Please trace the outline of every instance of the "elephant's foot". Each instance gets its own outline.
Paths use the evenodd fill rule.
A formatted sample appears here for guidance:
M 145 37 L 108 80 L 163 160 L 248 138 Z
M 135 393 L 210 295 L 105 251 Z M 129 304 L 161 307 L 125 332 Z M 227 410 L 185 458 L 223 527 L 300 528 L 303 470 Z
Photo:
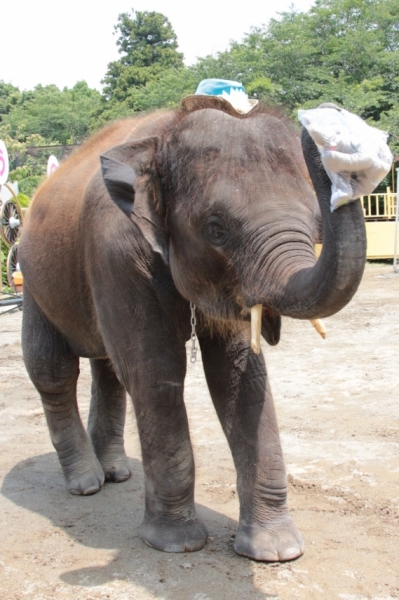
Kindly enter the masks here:
M 94 455 L 92 456 L 84 456 L 67 465 L 62 465 L 68 491 L 72 494 L 77 495 L 90 495 L 99 491 L 104 483 L 104 472 L 98 460 Z
M 208 538 L 208 532 L 203 522 L 197 517 L 190 521 L 165 523 L 160 517 L 150 517 L 146 515 L 144 520 L 140 528 L 140 535 L 142 539 L 146 544 L 155 549 L 167 552 L 190 552 L 197 551 L 203 548 Z
M 105 475 L 105 481 L 119 483 L 127 480 L 132 476 L 132 471 L 129 459 L 126 455 L 123 450 L 120 452 L 110 452 L 100 457 L 100 461 Z
M 294 524 L 290 515 L 285 513 L 285 515 L 277 516 L 269 522 L 262 525 L 256 524 L 248 524 L 240 523 L 235 538 L 234 548 L 237 553 L 255 560 L 272 562 L 292 560 L 302 555 L 304 551 L 304 543 L 300 533 Z

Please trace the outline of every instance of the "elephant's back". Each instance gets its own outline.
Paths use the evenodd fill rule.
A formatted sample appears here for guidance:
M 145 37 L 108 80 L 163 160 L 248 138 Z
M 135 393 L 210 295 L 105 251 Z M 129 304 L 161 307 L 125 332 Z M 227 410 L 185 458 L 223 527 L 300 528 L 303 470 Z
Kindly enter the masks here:
M 88 222 L 86 218 L 88 211 L 84 211 L 85 193 L 87 186 L 100 167 L 100 155 L 111 147 L 124 143 L 131 139 L 145 137 L 158 133 L 161 122 L 169 118 L 170 113 L 159 112 L 151 115 L 119 121 L 101 131 L 80 148 L 54 173 L 40 186 L 27 213 L 23 228 L 18 255 L 24 278 L 24 283 L 42 310 L 58 329 L 71 331 L 71 322 L 76 330 L 72 337 L 79 339 L 81 330 L 91 325 L 96 331 L 96 320 L 91 288 L 87 280 L 87 267 L 85 263 L 84 248 L 97 243 L 95 238 L 99 238 L 98 219 L 93 223 Z
M 145 116 L 121 120 L 105 128 L 91 138 L 55 171 L 38 189 L 28 210 L 23 230 L 23 238 L 30 238 L 30 244 L 35 244 L 37 250 L 42 256 L 45 252 L 43 247 L 52 247 L 54 253 L 59 249 L 70 249 L 75 241 L 76 236 L 81 235 L 81 228 L 80 224 L 86 188 L 93 177 L 100 167 L 100 155 L 108 149 L 133 139 L 155 135 L 160 132 L 165 121 L 169 119 L 172 112 L 158 111 Z
M 132 139 L 138 139 L 154 135 L 159 135 L 173 117 L 173 111 L 159 111 L 147 115 L 118 121 L 105 128 L 91 138 L 55 171 L 38 189 L 29 208 L 25 228 L 33 229 L 37 232 L 48 234 L 49 230 L 68 229 L 70 236 L 80 213 L 87 185 L 100 167 L 100 155 L 112 147 L 126 142 Z

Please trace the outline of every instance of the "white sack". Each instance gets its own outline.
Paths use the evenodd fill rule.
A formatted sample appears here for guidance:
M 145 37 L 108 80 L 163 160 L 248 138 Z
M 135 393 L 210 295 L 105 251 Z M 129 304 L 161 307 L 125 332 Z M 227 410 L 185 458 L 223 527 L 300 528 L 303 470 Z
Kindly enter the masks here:
M 371 127 L 359 117 L 345 110 L 325 107 L 307 110 L 298 110 L 299 121 L 305 127 L 316 144 L 321 156 L 323 165 L 332 183 L 331 210 L 356 199 L 363 195 L 368 195 L 373 191 L 390 170 L 393 158 L 386 141 L 389 134 L 376 128 Z

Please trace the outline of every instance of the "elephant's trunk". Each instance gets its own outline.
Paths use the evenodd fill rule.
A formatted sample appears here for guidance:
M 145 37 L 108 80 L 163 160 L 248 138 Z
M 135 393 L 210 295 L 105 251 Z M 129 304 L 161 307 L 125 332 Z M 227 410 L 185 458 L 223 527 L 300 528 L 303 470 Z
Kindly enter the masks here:
M 309 267 L 309 251 L 303 251 L 300 245 L 287 251 L 284 256 L 280 256 L 273 277 L 274 281 L 283 281 L 283 286 L 272 286 L 272 290 L 266 291 L 264 298 L 254 298 L 256 303 L 261 302 L 282 315 L 303 319 L 310 319 L 327 317 L 339 311 L 350 301 L 359 286 L 364 269 L 366 257 L 366 235 L 363 211 L 360 201 L 356 201 L 341 207 L 331 214 L 330 208 L 331 182 L 322 165 L 319 153 L 315 144 L 304 128 L 302 135 L 302 149 L 321 209 L 323 225 L 323 245 L 321 257 Z

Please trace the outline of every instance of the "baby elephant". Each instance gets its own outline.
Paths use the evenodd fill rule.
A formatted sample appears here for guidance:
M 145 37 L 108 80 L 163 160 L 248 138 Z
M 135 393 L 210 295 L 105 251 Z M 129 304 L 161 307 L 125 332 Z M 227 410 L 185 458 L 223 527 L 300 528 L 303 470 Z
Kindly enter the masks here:
M 200 550 L 207 540 L 207 529 L 196 513 L 194 501 L 194 465 L 183 395 L 186 361 L 185 343 L 191 335 L 190 303 L 196 307 L 198 337 L 209 390 L 235 462 L 240 510 L 235 552 L 260 561 L 292 560 L 303 552 L 303 541 L 287 508 L 287 484 L 277 424 L 263 355 L 259 350 L 259 330 L 271 345 L 279 341 L 281 314 L 300 319 L 314 319 L 332 315 L 346 305 L 356 291 L 363 272 L 366 246 L 363 213 L 359 202 L 330 213 L 331 184 L 321 164 L 317 148 L 305 130 L 301 145 L 293 128 L 258 105 L 246 115 L 239 114 L 222 98 L 195 96 L 184 100 L 181 108 L 118 122 L 100 132 L 51 175 L 37 192 L 24 224 L 18 255 L 24 278 L 23 352 L 27 370 L 42 399 L 49 429 L 70 493 L 87 495 L 99 491 L 105 481 L 124 482 L 131 474 L 123 440 L 127 390 L 132 398 L 140 435 L 145 482 L 145 513 L 140 537 L 150 546 L 170 553 Z M 89 357 L 92 371 L 92 396 L 87 434 L 80 420 L 76 396 L 80 357 Z M 321 216 L 323 223 L 323 251 L 316 262 L 314 247 Z

